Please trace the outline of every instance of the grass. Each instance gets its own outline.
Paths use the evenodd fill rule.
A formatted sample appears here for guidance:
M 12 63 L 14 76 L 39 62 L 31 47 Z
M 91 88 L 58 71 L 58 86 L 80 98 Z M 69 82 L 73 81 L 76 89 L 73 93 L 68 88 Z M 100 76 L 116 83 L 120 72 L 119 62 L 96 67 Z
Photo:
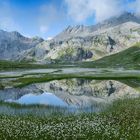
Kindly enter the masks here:
M 0 60 L 0 70 L 9 70 L 22 69 L 20 68 L 24 69 L 25 67 L 25 69 L 40 68 L 47 68 L 47 66 L 41 65 L 32 64 L 24 62 L 17 62 L 2 60 Z
M 0 60 L 0 71 L 6 70 L 10 70 L 25 69 L 44 69 L 48 68 L 46 69 L 51 68 L 58 68 L 67 67 L 71 67 L 73 66 L 69 66 L 67 63 L 63 64 L 36 64 L 25 62 L 18 62 L 12 61 Z
M 15 78 L 20 78 L 24 77 L 28 76 L 26 77 L 32 76 L 36 76 L 34 77 L 38 76 L 42 76 L 48 74 L 52 74 L 57 72 L 61 72 L 63 70 L 54 70 L 54 71 L 47 73 L 48 72 L 44 73 L 46 72 L 42 73 L 27 73 L 19 75 L 10 76 L 6 75 L 8 76 L 0 76 L 0 79 L 4 79 Z
M 134 46 L 127 49 L 121 52 L 111 55 L 104 57 L 98 60 L 93 62 L 88 62 L 80 63 L 77 65 L 80 65 L 82 67 L 99 68 L 124 68 L 129 69 L 127 68 L 132 69 L 140 69 L 140 44 L 139 42 L 134 45 Z
M 4 88 L 4 87 L 0 82 L 0 90 L 3 90 Z
M 72 115 L 61 115 L 53 114 L 50 116 L 42 117 L 30 115 L 26 115 L 20 116 L 22 115 L 13 116 L 2 114 L 0 116 L 0 139 L 11 140 L 17 140 L 21 139 L 22 140 L 26 139 L 31 140 L 56 140 L 54 139 L 60 140 L 64 139 L 69 140 L 69 139 L 74 140 L 78 139 L 87 140 L 92 140 L 90 139 L 99 140 L 119 140 L 123 139 L 128 140 L 139 140 L 140 138 L 140 98 L 135 98 L 137 99 L 127 99 L 115 101 L 112 105 L 108 106 L 107 109 L 100 113 L 85 113 L 78 115 L 70 114 Z
M 44 107 L 47 108 L 51 108 L 51 106 L 47 105 L 33 104 L 28 105 L 24 104 L 20 104 L 12 102 L 8 102 L 0 101 L 0 106 L 7 106 L 18 109 L 24 109 L 22 108 L 26 109 L 24 108 L 30 108 L 35 107 L 33 108 L 39 107 L 40 108 Z

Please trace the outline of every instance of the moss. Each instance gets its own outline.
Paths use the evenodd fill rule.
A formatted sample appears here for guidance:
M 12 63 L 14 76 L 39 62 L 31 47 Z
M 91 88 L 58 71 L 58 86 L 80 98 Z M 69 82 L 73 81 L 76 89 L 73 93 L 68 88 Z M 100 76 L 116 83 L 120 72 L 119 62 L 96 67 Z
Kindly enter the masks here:
M 56 59 L 60 59 L 62 61 L 66 59 L 70 59 L 74 56 L 75 50 L 76 52 L 75 48 L 71 47 L 66 47 L 68 48 L 63 48 L 62 50 L 58 52 L 58 58 Z

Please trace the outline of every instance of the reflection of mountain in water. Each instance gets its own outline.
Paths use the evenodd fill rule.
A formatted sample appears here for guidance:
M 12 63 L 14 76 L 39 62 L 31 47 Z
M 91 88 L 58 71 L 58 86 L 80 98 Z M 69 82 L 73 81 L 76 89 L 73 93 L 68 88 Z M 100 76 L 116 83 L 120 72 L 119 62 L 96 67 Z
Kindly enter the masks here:
M 67 79 L 69 80 L 51 81 L 53 82 L 38 84 L 37 87 L 45 91 L 53 93 L 57 96 L 62 99 L 67 103 L 69 104 L 80 105 L 88 105 L 96 103 L 96 102 L 109 101 L 113 99 L 120 98 L 126 96 L 134 96 L 139 94 L 139 92 L 133 88 L 127 85 L 117 81 L 111 80 L 103 80 L 105 81 L 93 80 L 75 79 Z
M 65 80 L 57 80 L 46 83 L 44 83 L 36 84 L 25 87 L 21 89 L 6 89 L 2 91 L 0 91 L 0 100 L 10 100 L 8 99 L 17 100 L 27 94 L 42 94 L 43 92 L 47 92 L 52 93 L 61 99 L 68 104 L 71 105 L 85 106 L 92 105 L 98 102 L 108 102 L 114 99 L 121 98 L 125 96 L 138 96 L 139 92 L 137 89 L 140 87 L 140 81 L 136 80 L 124 80 L 120 82 L 112 80 L 106 80 L 102 81 L 98 80 L 94 80 L 74 79 L 67 79 Z

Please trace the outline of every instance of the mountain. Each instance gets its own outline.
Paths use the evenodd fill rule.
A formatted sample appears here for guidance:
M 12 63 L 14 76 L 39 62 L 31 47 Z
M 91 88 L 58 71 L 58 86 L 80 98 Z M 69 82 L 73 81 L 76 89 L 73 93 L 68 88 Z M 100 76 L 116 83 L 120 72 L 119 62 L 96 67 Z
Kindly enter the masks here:
M 7 59 L 21 61 L 28 61 L 36 63 L 61 63 L 81 61 L 93 61 L 112 54 L 122 51 L 132 46 L 137 42 L 140 42 L 140 18 L 134 14 L 125 12 L 121 15 L 113 17 L 95 25 L 89 26 L 78 25 L 73 27 L 69 26 L 62 32 L 56 36 L 51 40 L 47 40 L 43 41 L 43 39 L 39 38 L 27 38 L 23 36 L 17 32 L 10 32 L 0 31 L 0 59 Z
M 19 53 L 34 47 L 38 44 L 42 42 L 44 40 L 42 39 L 37 37 L 35 38 L 28 38 L 23 36 L 19 33 L 15 31 L 13 32 L 8 32 L 1 30 L 0 31 L 0 59 L 2 60 L 6 60 L 13 59 L 18 56 Z
M 122 15 L 114 17 L 92 26 L 86 26 L 80 25 L 73 27 L 70 26 L 51 40 L 42 42 L 35 47 L 28 50 L 21 54 L 17 59 L 17 60 L 21 60 L 34 61 L 40 63 L 56 63 L 61 62 L 61 63 L 65 62 L 86 61 L 91 61 L 99 59 L 105 56 L 119 52 L 128 48 L 132 46 L 137 42 L 140 42 L 140 17 L 137 17 L 135 14 L 127 13 L 122 14 Z

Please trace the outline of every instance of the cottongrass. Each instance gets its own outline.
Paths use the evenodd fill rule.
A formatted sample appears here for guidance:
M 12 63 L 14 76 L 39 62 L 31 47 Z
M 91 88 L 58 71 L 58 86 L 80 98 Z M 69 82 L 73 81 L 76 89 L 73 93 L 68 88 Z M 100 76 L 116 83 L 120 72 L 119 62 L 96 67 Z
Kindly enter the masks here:
M 85 113 L 76 115 L 72 115 L 72 114 L 67 116 L 59 115 L 55 114 L 55 116 L 48 116 L 44 117 L 28 115 L 21 116 L 19 115 L 15 116 L 5 115 L 0 115 L 0 139 L 5 140 L 139 140 L 140 138 L 140 98 L 136 99 L 127 99 L 122 101 L 118 101 L 116 102 L 110 107 L 103 112 L 101 113 Z

